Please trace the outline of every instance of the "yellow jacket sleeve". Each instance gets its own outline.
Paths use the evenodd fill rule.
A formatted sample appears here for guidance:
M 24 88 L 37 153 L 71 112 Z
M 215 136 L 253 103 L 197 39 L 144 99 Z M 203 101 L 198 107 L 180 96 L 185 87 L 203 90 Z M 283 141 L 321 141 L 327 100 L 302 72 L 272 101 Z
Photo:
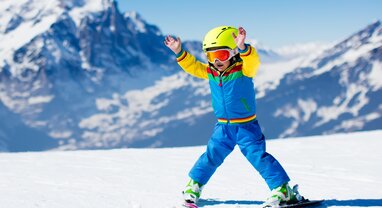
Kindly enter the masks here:
M 246 45 L 246 49 L 242 51 L 240 50 L 239 49 L 241 59 L 243 60 L 243 66 L 242 71 L 243 69 L 243 74 L 248 77 L 255 77 L 259 68 L 260 64 L 260 59 L 258 54 L 255 48 L 249 45 Z
M 193 76 L 198 77 L 196 78 L 208 79 L 207 69 L 208 65 L 200 62 L 201 61 L 197 61 L 195 57 L 187 52 L 187 51 L 182 50 L 178 55 L 177 57 L 177 61 L 178 63 L 184 71 Z

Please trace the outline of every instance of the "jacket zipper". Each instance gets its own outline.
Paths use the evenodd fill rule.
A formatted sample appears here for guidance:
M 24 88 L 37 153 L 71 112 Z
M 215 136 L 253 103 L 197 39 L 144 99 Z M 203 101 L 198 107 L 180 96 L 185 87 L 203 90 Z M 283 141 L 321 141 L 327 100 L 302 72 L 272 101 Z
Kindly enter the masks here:
M 222 98 L 224 111 L 227 117 L 226 120 L 227 118 L 227 124 L 231 123 L 230 122 L 230 121 L 226 108 L 226 106 L 224 92 L 222 82 L 222 78 L 226 71 L 224 71 L 220 74 L 219 72 L 219 85 L 221 89 Z

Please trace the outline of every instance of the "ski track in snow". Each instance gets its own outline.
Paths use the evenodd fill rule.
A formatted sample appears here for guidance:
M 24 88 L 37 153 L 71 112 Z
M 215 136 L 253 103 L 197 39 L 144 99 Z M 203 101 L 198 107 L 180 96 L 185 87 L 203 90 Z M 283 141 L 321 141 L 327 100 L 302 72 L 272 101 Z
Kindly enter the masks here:
M 126 149 L 86 151 L 9 153 L 0 153 L 0 207 L 15 208 L 43 207 L 56 208 L 109 208 L 125 207 L 130 208 L 164 208 L 181 207 L 181 192 L 188 180 L 187 173 L 195 161 L 205 149 L 204 145 L 196 147 L 152 149 Z M 299 183 L 301 194 L 311 199 L 327 199 L 326 203 L 321 207 L 349 207 L 382 206 L 382 165 L 379 161 L 382 157 L 381 144 L 382 130 L 375 131 L 302 138 L 271 140 L 267 142 L 268 151 L 276 157 L 283 165 L 292 179 L 291 184 Z M 265 183 L 259 175 L 250 165 L 236 148 L 217 171 L 205 188 L 200 203 L 200 207 L 258 207 L 270 193 Z

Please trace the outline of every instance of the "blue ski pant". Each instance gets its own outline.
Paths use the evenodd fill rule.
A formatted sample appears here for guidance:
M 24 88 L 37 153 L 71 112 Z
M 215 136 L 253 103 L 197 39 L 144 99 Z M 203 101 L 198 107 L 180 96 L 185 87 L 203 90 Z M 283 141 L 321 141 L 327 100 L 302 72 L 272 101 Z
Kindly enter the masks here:
M 215 127 L 212 135 L 207 145 L 206 152 L 201 155 L 189 173 L 189 175 L 193 180 L 202 184 L 206 184 L 219 166 L 223 163 L 224 159 L 233 151 L 237 143 L 242 153 L 265 180 L 269 188 L 272 190 L 286 183 L 290 180 L 286 172 L 278 161 L 270 154 L 266 152 L 266 145 L 264 136 L 257 120 L 255 120 L 249 123 L 236 125 L 217 123 Z

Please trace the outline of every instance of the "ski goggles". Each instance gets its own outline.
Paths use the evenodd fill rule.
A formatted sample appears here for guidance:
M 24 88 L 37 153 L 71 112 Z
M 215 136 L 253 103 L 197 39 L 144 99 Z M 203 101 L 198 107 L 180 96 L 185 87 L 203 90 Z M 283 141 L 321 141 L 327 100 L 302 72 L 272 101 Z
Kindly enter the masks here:
M 234 56 L 236 55 L 235 50 L 227 49 L 216 49 L 218 50 L 207 51 L 206 54 L 207 58 L 210 63 L 214 63 L 216 60 L 217 58 L 220 62 L 224 62 L 230 59 Z

